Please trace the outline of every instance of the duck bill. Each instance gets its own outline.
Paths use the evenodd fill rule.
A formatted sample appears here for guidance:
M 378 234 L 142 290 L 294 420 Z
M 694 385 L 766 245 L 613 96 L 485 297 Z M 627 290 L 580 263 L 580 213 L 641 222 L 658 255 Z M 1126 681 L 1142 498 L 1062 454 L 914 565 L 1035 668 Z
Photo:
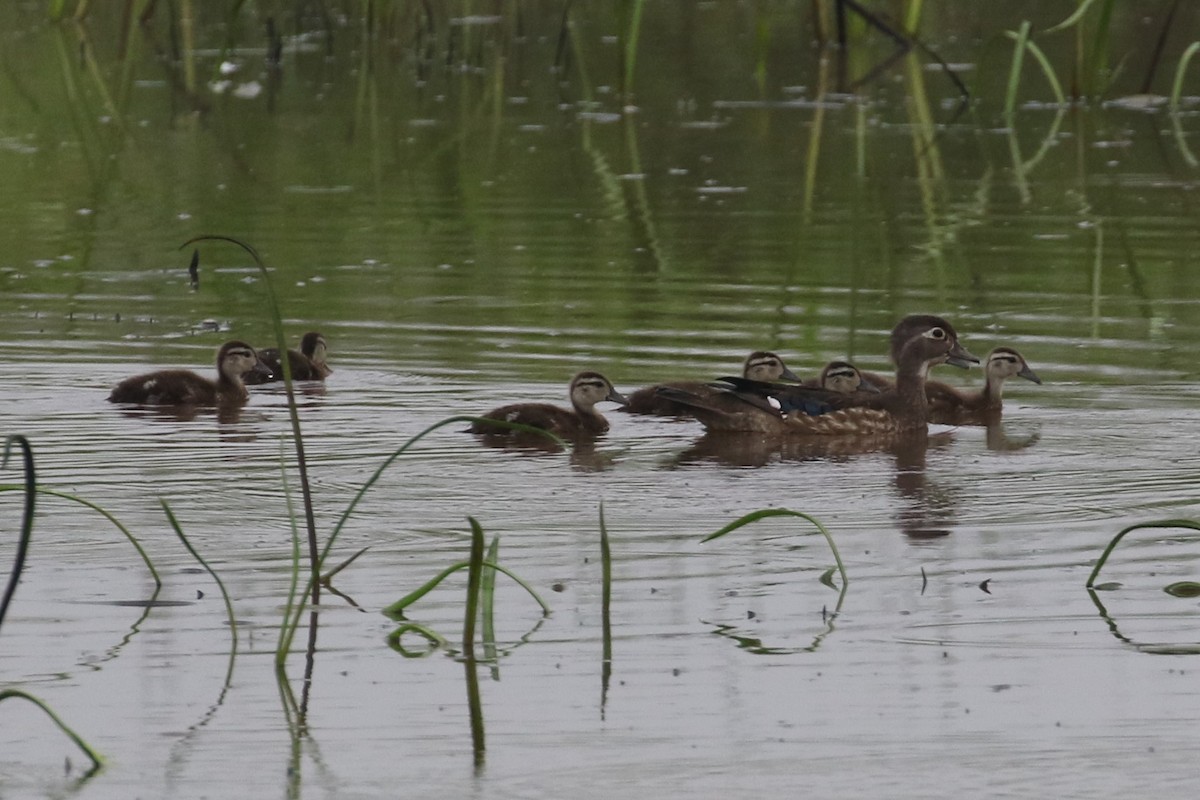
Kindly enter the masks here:
M 871 393 L 881 393 L 881 388 L 873 383 L 864 378 L 860 378 L 860 382 L 857 388 L 857 391 Z
M 966 369 L 972 366 L 980 363 L 980 359 L 970 353 L 958 343 L 956 341 L 948 356 L 945 363 L 957 367 Z
M 1017 376 L 1025 379 L 1040 385 L 1042 381 L 1031 368 L 1026 365 L 1017 374 Z
M 629 400 L 623 395 L 613 388 L 605 398 L 606 400 L 617 403 L 623 406 L 629 404 Z
M 801 383 L 802 379 L 785 366 L 779 378 L 782 380 L 792 382 Z
M 274 377 L 273 371 L 265 364 L 261 361 L 257 361 L 250 371 L 252 373 L 258 374 L 268 378 Z

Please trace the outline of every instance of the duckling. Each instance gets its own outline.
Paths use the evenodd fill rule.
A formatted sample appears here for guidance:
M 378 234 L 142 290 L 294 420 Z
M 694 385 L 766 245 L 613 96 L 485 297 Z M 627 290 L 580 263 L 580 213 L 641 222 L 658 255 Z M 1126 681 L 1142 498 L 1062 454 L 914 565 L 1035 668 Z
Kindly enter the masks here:
M 818 378 L 804 381 L 803 386 L 818 387 L 845 394 L 861 391 L 877 393 L 881 390 L 876 384 L 866 379 L 861 371 L 851 363 L 846 361 L 835 360 L 827 363 L 822 370 Z
M 629 395 L 628 404 L 619 409 L 629 413 L 665 416 L 692 416 L 691 411 L 687 406 L 657 394 L 660 388 L 669 387 L 702 396 L 722 391 L 703 382 L 690 382 L 684 381 L 649 386 L 637 390 Z M 781 380 L 799 382 L 800 378 L 787 368 L 780 356 L 769 351 L 755 351 L 746 358 L 743 367 L 743 378 L 768 382 Z
M 593 408 L 597 403 L 606 400 L 624 405 L 628 402 L 602 374 L 591 371 L 577 373 L 570 382 L 569 393 L 573 409 L 569 410 L 546 403 L 522 403 L 503 406 L 483 415 L 483 419 L 472 423 L 470 430 L 474 433 L 494 435 L 509 435 L 515 432 L 511 429 L 488 425 L 487 419 L 516 423 L 542 429 L 566 439 L 594 436 L 605 433 L 609 427 L 607 420 Z
M 313 331 L 307 333 L 301 338 L 300 351 L 288 349 L 287 353 L 292 379 L 296 381 L 321 381 L 334 371 L 326 364 L 327 342 L 321 333 Z M 283 373 L 278 348 L 267 348 L 259 351 L 260 360 L 270 369 L 270 375 L 248 373 L 243 380 L 248 384 L 259 384 L 283 380 Z
M 857 435 L 892 434 L 925 429 L 929 420 L 929 410 L 925 390 L 926 377 L 931 366 L 945 363 L 964 368 L 979 361 L 959 344 L 957 334 L 948 321 L 932 315 L 911 315 L 902 320 L 893 330 L 891 338 L 892 359 L 897 365 L 896 383 L 892 388 L 876 393 L 843 394 L 823 388 L 786 386 L 734 378 L 721 378 L 731 388 L 726 392 L 707 398 L 664 390 L 667 396 L 691 406 L 695 414 L 709 430 L 748 431 L 780 435 L 785 434 Z
M 1002 410 L 1002 393 L 1005 380 L 1012 377 L 1020 377 L 1040 385 L 1041 380 L 1017 351 L 1007 347 L 997 347 L 990 352 L 984 363 L 985 382 L 980 390 L 961 390 L 941 382 L 931 381 L 926 384 L 931 420 L 938 423 L 953 424 L 998 417 Z
M 224 343 L 217 352 L 216 361 L 218 377 L 215 382 L 188 370 L 163 370 L 144 374 L 125 379 L 115 386 L 108 398 L 109 402 L 164 406 L 239 406 L 247 402 L 249 396 L 242 379 L 245 374 L 253 372 L 261 374 L 271 372 L 261 361 L 253 348 L 244 342 L 234 340 Z

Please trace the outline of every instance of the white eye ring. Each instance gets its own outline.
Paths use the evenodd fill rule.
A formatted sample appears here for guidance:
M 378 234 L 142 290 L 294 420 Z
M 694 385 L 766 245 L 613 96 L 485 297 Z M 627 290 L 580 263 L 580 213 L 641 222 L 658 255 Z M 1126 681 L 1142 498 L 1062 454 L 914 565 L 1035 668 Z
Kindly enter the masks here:
M 939 327 L 934 327 L 926 333 L 926 337 L 938 340 L 945 339 L 947 335 L 943 329 Z

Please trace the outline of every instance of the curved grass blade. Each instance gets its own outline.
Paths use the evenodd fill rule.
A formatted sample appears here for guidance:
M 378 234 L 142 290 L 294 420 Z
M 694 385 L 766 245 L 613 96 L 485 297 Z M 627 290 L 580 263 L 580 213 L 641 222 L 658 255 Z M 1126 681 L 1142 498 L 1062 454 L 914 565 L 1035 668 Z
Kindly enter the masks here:
M 1026 20 L 1019 32 L 1005 31 L 1005 35 L 1017 42 L 1016 47 L 1033 55 L 1038 63 L 1054 94 L 1059 105 L 1066 105 L 1066 98 L 1054 68 L 1042 49 L 1028 37 L 1028 28 L 1029 24 Z M 1010 75 L 1006 100 L 1005 113 L 1011 115 L 1015 109 L 1016 95 L 1019 82 L 1019 72 L 1024 59 L 1014 52 L 1013 71 Z
M 1008 33 L 1016 39 L 1010 71 L 1006 90 L 1004 112 L 1006 116 L 1010 116 L 1014 113 L 1020 80 L 1020 76 L 1030 29 L 1030 24 L 1027 20 L 1022 22 L 1020 29 L 1016 34 Z
M 1169 107 L 1172 112 L 1179 112 L 1183 81 L 1188 67 L 1192 59 L 1200 49 L 1200 42 L 1192 42 L 1184 52 L 1176 69 L 1169 101 Z
M 85 753 L 92 763 L 92 768 L 88 773 L 92 773 L 104 766 L 103 757 L 98 753 L 84 740 L 60 719 L 43 701 L 23 691 L 15 689 L 0 690 L 0 702 L 11 697 L 23 698 L 37 706 Z
M 318 559 L 318 570 L 324 562 L 343 528 L 366 493 L 381 477 L 388 467 L 410 448 L 427 435 L 438 429 L 457 423 L 469 423 L 481 420 L 480 417 L 461 415 L 447 418 L 433 424 L 414 435 L 388 457 L 383 462 L 356 493 L 335 525 Z M 564 446 L 567 442 L 547 431 L 520 424 L 488 420 L 500 427 L 542 435 Z M 284 652 L 290 650 L 291 642 L 298 627 L 305 606 L 301 602 L 292 612 L 292 617 L 287 626 L 287 640 L 283 648 Z M 547 607 L 525 583 L 502 568 L 497 567 L 526 588 L 543 607 L 545 613 L 549 613 Z M 433 587 L 429 587 L 418 591 L 417 599 Z M 450 573 L 466 564 L 461 564 L 449 569 Z M 310 586 L 306 588 L 306 595 L 311 594 L 311 577 Z M 403 599 L 389 608 L 394 608 L 403 603 Z M 435 580 L 443 579 L 448 572 Z
M 78 503 L 95 511 L 106 518 L 110 522 L 128 539 L 146 565 L 158 589 L 162 588 L 162 580 L 147 553 L 133 534 L 112 514 L 97 504 L 72 494 L 38 486 L 37 490 L 39 494 L 52 496 Z M 22 490 L 23 486 L 4 484 L 0 486 L 0 492 Z
M 289 360 L 285 357 L 280 359 L 290 421 L 293 434 L 293 443 L 297 457 L 297 465 L 309 544 L 311 577 L 306 593 L 311 593 L 313 603 L 319 602 L 319 571 L 318 546 L 311 488 L 309 481 L 302 433 Z M 268 303 L 268 309 L 278 353 L 286 354 L 287 350 L 280 309 L 268 268 L 256 250 L 249 244 L 231 236 L 206 234 L 192 238 L 181 245 L 182 249 L 202 241 L 221 241 L 234 244 L 249 254 L 256 265 L 261 276 Z
M 394 619 L 402 619 L 404 610 L 430 592 L 448 576 L 469 566 L 469 562 L 465 561 L 453 565 L 443 570 L 420 587 L 382 610 L 381 613 Z M 496 570 L 506 575 L 527 591 L 530 596 L 539 604 L 544 616 L 549 616 L 550 608 L 534 589 L 518 576 L 501 565 L 484 562 L 484 566 Z
M 1074 12 L 1061 22 L 1043 31 L 1044 34 L 1051 34 L 1068 28 L 1078 23 L 1084 16 L 1095 0 L 1082 0 Z
M 414 622 L 407 622 L 390 633 L 387 638 L 387 645 L 406 658 L 418 658 L 427 656 L 436 650 L 445 647 L 448 643 L 446 639 L 427 627 Z M 402 636 L 410 631 L 423 637 L 430 645 L 429 649 L 422 651 L 414 651 L 404 648 L 401 642 Z
M 819 520 L 805 513 L 781 508 L 777 509 L 765 509 L 749 513 L 702 539 L 702 543 L 718 538 L 761 519 L 772 517 L 787 516 L 797 517 L 806 520 L 815 526 L 824 537 L 830 548 L 845 587 L 849 581 L 844 565 L 832 536 Z
M 1116 546 L 1128 533 L 1142 529 L 1173 528 L 1182 528 L 1200 531 L 1200 523 L 1191 520 L 1181 519 L 1171 519 L 1133 524 L 1123 529 L 1113 537 L 1101 555 L 1084 586 L 1089 589 L 1094 588 L 1095 581 Z
M 10 577 L 0 604 L 0 626 L 2 626 L 7 610 L 18 585 L 24 568 L 32 533 L 33 518 L 37 491 L 36 474 L 31 446 L 25 436 L 17 434 L 6 438 L 3 458 L 0 462 L 0 468 L 7 468 L 12 446 L 15 442 L 21 449 L 23 456 L 24 489 L 25 493 L 21 531 Z
M 218 586 L 225 604 L 232 637 L 232 652 L 236 654 L 238 642 L 237 625 L 231 600 L 224 584 L 218 575 L 193 547 L 182 530 L 168 503 L 164 499 L 160 499 L 161 506 L 169 522 L 176 534 L 190 554 L 195 558 L 214 580 Z M 231 673 L 233 664 L 231 659 L 230 668 Z

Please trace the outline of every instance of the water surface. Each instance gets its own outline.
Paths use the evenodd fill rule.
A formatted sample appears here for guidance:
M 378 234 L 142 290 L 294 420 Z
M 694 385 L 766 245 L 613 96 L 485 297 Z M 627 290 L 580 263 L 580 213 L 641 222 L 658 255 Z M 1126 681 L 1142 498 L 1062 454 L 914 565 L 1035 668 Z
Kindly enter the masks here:
M 1184 157 L 1196 120 L 1106 106 L 1027 110 L 1009 127 L 987 101 L 956 118 L 954 86 L 912 63 L 854 96 L 822 93 L 829 76 L 778 20 L 763 83 L 754 82 L 756 18 L 738 4 L 698 6 L 686 47 L 641 52 L 632 101 L 620 97 L 614 22 L 594 9 L 580 13 L 574 66 L 562 81 L 543 78 L 554 61 L 558 14 L 528 15 L 521 37 L 503 24 L 453 23 L 469 68 L 438 66 L 421 79 L 406 49 L 369 51 L 355 33 L 337 37 L 332 57 L 291 37 L 277 85 L 252 46 L 221 55 L 221 25 L 203 17 L 193 63 L 214 80 L 223 59 L 268 90 L 249 100 L 198 82 L 189 94 L 154 56 L 154 27 L 122 63 L 105 43 L 112 19 L 59 29 L 12 8 L 5 43 L 37 66 L 0 82 L 4 228 L 0 429 L 33 442 L 40 485 L 100 503 L 141 539 L 165 578 L 159 605 L 143 613 L 154 588 L 132 548 L 96 513 L 56 497 L 40 497 L 29 566 L 0 635 L 4 683 L 39 695 L 109 759 L 105 771 L 78 785 L 84 758 L 32 707 L 12 699 L 0 707 L 0 783 L 6 794 L 391 797 L 399 785 L 489 797 L 707 796 L 809 787 L 858 795 L 1074 796 L 1142 791 L 1182 797 L 1190 785 L 1196 602 L 1160 590 L 1196 576 L 1196 541 L 1181 530 L 1142 531 L 1125 539 L 1101 579 L 1121 586 L 1092 596 L 1082 586 L 1105 543 L 1128 523 L 1195 514 L 1198 313 L 1193 168 Z M 399 445 L 441 419 L 523 400 L 562 402 L 574 371 L 599 368 L 624 392 L 653 381 L 729 374 L 752 349 L 775 349 L 802 375 L 837 357 L 885 370 L 886 332 L 906 312 L 944 313 L 977 356 L 1000 344 L 1018 347 L 1045 381 L 1009 385 L 1003 428 L 942 432 L 915 453 L 713 443 L 696 423 L 608 414 L 613 429 L 592 448 L 554 453 L 487 448 L 457 424 L 432 433 L 387 470 L 344 528 L 332 560 L 370 549 L 338 576 L 322 612 L 305 735 L 292 740 L 271 663 L 289 580 L 291 542 L 282 482 L 297 483 L 282 390 L 262 387 L 236 418 L 132 413 L 104 402 L 113 382 L 157 365 L 207 370 L 221 340 L 269 338 L 263 283 L 244 254 L 228 245 L 202 244 L 199 289 L 189 287 L 184 241 L 203 232 L 242 236 L 271 264 L 289 337 L 317 328 L 329 337 L 335 374 L 299 397 L 319 531 L 326 536 L 359 488 Z M 551 617 L 502 578 L 496 608 L 498 660 L 478 666 L 487 753 L 473 752 L 464 664 L 457 660 L 463 578 L 421 600 L 411 616 L 451 639 L 451 648 L 408 659 L 385 644 L 395 624 L 377 612 L 467 553 L 467 515 L 500 539 L 500 559 L 550 602 Z M 771 519 L 705 544 L 700 538 L 744 514 L 768 506 L 808 512 L 830 529 L 851 577 L 843 595 L 820 581 L 834 559 L 804 520 Z M 165 524 L 162 499 L 228 586 L 240 627 L 236 660 L 218 590 Z M 603 661 L 600 505 L 613 546 L 611 676 Z M 1006 77 L 987 54 L 945 37 L 948 61 L 977 59 L 980 90 Z M 645 40 L 680 23 L 669 8 L 647 10 Z M 96 44 L 102 82 L 72 58 L 82 40 Z M 19 519 L 18 493 L 1 494 L 0 515 L 10 539 Z M 935 139 L 910 99 L 928 95 Z M 287 670 L 299 694 L 303 640 Z M 965 386 L 980 379 L 939 367 L 939 376 Z

